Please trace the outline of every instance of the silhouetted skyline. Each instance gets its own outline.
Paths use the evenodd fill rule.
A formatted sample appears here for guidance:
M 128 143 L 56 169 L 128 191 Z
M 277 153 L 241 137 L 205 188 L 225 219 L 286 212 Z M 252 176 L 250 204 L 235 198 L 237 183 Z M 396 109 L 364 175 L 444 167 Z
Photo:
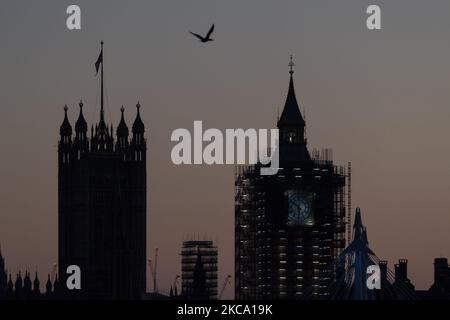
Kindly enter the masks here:
M 378 1 L 383 11 L 383 29 L 372 33 L 365 28 L 365 10 L 370 2 L 349 0 L 335 1 L 211 1 L 197 4 L 167 1 L 133 1 L 125 5 L 123 1 L 79 1 L 83 16 L 82 31 L 68 31 L 65 27 L 67 1 L 48 1 L 30 2 L 5 0 L 0 11 L 0 34 L 2 42 L 0 85 L 2 94 L 0 144 L 4 150 L 0 168 L 0 241 L 7 265 L 13 273 L 20 269 L 38 270 L 41 275 L 49 274 L 57 258 L 57 165 L 55 159 L 62 108 L 67 102 L 69 118 L 74 119 L 78 113 L 78 103 L 82 98 L 87 122 L 92 124 L 99 111 L 99 85 L 93 66 L 98 53 L 98 41 L 104 39 L 108 50 L 107 71 L 105 75 L 105 116 L 108 122 L 118 123 L 121 105 L 132 111 L 138 98 L 145 109 L 143 120 L 148 131 L 148 254 L 160 247 L 160 285 L 168 288 L 179 271 L 179 246 L 191 234 L 207 235 L 217 243 L 219 250 L 219 283 L 234 270 L 234 203 L 233 166 L 174 166 L 170 160 L 170 133 L 177 128 L 191 128 L 194 120 L 203 120 L 206 127 L 223 128 L 273 128 L 286 94 L 286 66 L 290 53 L 295 55 L 297 97 L 306 112 L 308 145 L 333 148 L 336 163 L 353 162 L 353 204 L 364 208 L 364 220 L 370 231 L 371 245 L 380 258 L 393 262 L 401 258 L 409 258 L 411 279 L 418 288 L 427 288 L 432 284 L 433 257 L 449 256 L 450 202 L 447 195 L 450 185 L 449 121 L 450 45 L 448 39 L 450 2 L 416 0 Z M 215 40 L 204 47 L 186 31 L 202 31 L 212 22 L 216 23 Z M 132 120 L 132 112 L 124 114 L 129 124 Z

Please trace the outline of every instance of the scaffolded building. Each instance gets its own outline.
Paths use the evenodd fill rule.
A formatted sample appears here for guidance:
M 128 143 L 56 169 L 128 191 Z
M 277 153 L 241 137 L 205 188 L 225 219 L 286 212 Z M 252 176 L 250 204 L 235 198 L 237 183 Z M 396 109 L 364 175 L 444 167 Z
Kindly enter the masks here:
M 199 299 L 203 300 L 212 299 L 217 299 L 217 269 L 218 252 L 217 248 L 212 241 L 199 241 L 191 240 L 189 241 L 184 241 L 181 253 L 182 262 L 182 295 L 188 299 Z
M 333 165 L 330 150 L 309 152 L 305 135 L 305 122 L 298 105 L 293 82 L 293 64 L 291 60 L 289 88 L 285 106 L 277 125 L 279 130 L 280 142 L 280 169 L 276 175 L 268 176 L 260 175 L 260 165 L 238 168 L 235 183 L 235 299 L 301 299 L 307 297 L 315 299 L 328 297 L 327 289 L 334 272 L 332 265 L 346 245 L 345 240 L 346 233 L 348 196 L 346 185 L 349 177 L 346 168 Z

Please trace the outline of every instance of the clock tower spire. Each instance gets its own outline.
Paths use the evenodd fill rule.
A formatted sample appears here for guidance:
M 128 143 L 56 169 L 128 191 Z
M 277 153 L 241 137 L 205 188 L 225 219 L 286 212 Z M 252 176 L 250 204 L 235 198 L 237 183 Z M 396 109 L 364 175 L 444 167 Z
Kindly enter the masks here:
M 301 161 L 310 161 L 311 159 L 308 151 L 306 147 L 307 141 L 305 135 L 305 128 L 306 124 L 299 107 L 295 91 L 293 76 L 294 72 L 293 68 L 294 68 L 293 56 L 291 54 L 289 65 L 288 63 L 290 77 L 288 91 L 284 107 L 280 118 L 277 124 L 280 134 L 280 161 L 287 160 L 290 158 L 289 162 L 294 160 Z

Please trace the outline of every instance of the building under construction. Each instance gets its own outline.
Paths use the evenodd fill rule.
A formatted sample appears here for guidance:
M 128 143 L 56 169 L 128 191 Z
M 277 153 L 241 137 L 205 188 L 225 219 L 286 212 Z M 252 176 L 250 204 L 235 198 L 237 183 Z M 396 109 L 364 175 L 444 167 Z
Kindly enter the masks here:
M 217 248 L 212 241 L 197 241 L 191 240 L 189 241 L 184 241 L 181 253 L 182 273 L 182 296 L 187 299 L 199 299 L 204 300 L 213 299 L 217 299 L 217 269 L 218 252 Z
M 324 299 L 328 298 L 328 285 L 334 276 L 333 263 L 345 247 L 346 227 L 350 218 L 347 214 L 350 201 L 348 190 L 349 170 L 334 165 L 329 150 L 309 152 L 305 134 L 305 122 L 298 105 L 293 82 L 293 64 L 291 60 L 290 80 L 287 98 L 282 114 L 278 121 L 279 138 L 280 169 L 276 175 L 260 175 L 259 165 L 239 169 L 236 176 L 235 187 L 235 299 L 301 299 L 305 298 Z

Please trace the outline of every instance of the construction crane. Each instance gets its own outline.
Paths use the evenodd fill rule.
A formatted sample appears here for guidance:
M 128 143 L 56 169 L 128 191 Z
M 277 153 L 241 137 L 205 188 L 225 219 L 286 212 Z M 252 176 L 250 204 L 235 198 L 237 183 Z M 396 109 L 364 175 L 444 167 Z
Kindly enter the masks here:
M 51 278 L 54 283 L 56 277 L 57 271 L 57 263 L 54 263 L 53 265 Z
M 147 265 L 150 270 L 150 273 L 149 280 L 151 275 L 152 279 L 153 279 L 153 272 L 152 259 L 147 259 Z M 150 286 L 151 287 L 150 283 L 149 282 L 148 285 L 148 290 L 151 290 Z
M 152 276 L 153 282 L 153 291 L 156 293 L 158 293 L 157 280 L 157 271 L 158 253 L 159 248 L 156 248 L 155 251 L 155 256 L 153 261 L 150 259 L 148 259 L 148 263 L 150 268 L 150 272 Z
M 219 300 L 221 299 L 224 292 L 228 284 L 231 279 L 231 275 L 228 275 L 224 281 L 224 282 L 221 288 L 218 298 Z

